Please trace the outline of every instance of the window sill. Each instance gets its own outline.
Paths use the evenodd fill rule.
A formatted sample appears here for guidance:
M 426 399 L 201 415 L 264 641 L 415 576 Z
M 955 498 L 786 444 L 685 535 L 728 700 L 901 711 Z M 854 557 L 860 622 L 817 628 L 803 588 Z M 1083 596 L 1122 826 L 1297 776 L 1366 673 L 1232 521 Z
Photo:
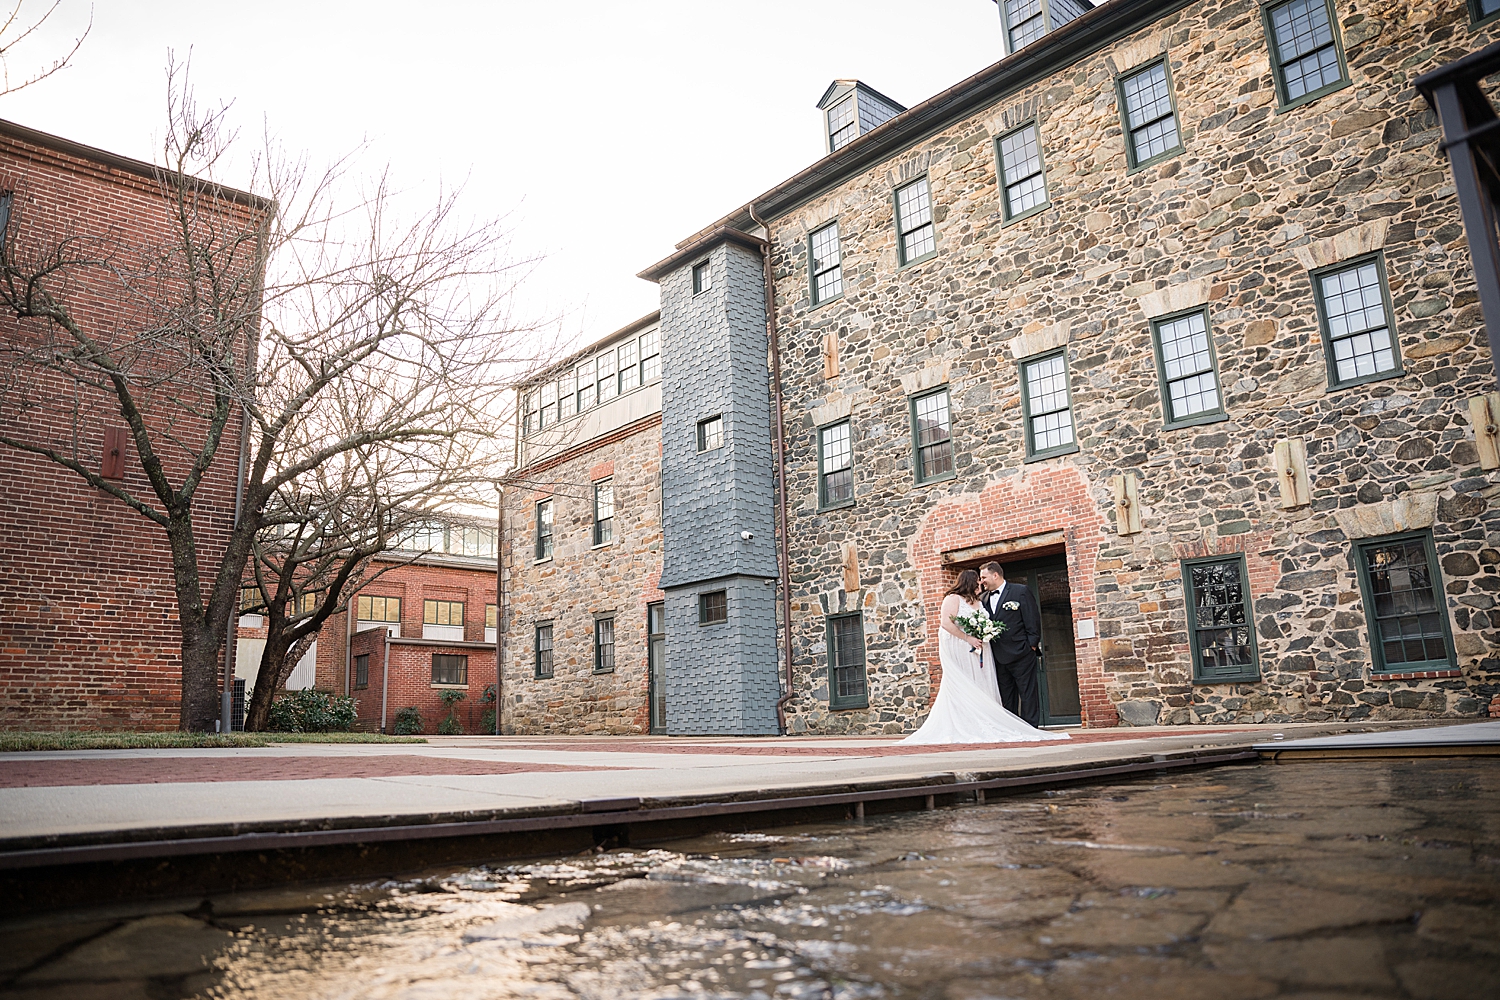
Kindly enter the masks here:
M 706 627 L 723 626 L 728 624 L 728 619 L 726 618 L 725 620 L 708 622 L 701 621 L 698 623 L 699 627 Z
M 1002 224 L 1002 229 L 1016 223 L 1021 222 L 1045 211 L 1051 207 L 1051 202 L 1048 200 L 1021 213 L 1003 219 Z
M 1366 385 L 1376 382 L 1399 378 L 1405 375 L 1404 368 L 1399 367 L 1388 371 L 1382 372 L 1343 381 L 1336 381 L 1330 377 L 1327 386 L 1328 391 L 1335 392 Z
M 1277 114 L 1294 110 L 1315 102 L 1325 96 L 1352 86 L 1352 80 L 1344 79 L 1333 84 L 1328 85 L 1294 100 L 1283 103 L 1279 103 L 1276 109 Z M 1278 87 L 1278 98 L 1280 95 L 1280 87 Z
M 921 480 L 916 480 L 913 485 L 918 488 L 925 488 L 956 480 L 958 477 L 956 472 Z
M 1153 167 L 1184 153 L 1185 147 L 1180 145 L 1175 148 L 1162 153 L 1129 167 L 1127 171 L 1127 176 L 1133 175 Z M 1127 143 L 1130 137 L 1127 132 Z M 1179 134 L 1181 127 L 1179 121 Z
M 1370 681 L 1395 681 L 1458 678 L 1463 677 L 1462 670 L 1449 667 L 1435 669 L 1395 672 L 1370 671 Z
M 431 683 L 430 688 L 436 690 L 467 690 L 469 686 L 467 682 L 459 684 L 451 683 Z
M 869 707 L 868 699 L 857 702 L 829 702 L 829 711 L 835 711 L 862 710 L 867 710 Z
M 1225 684 L 1248 684 L 1261 682 L 1262 676 L 1257 672 L 1234 677 L 1224 677 L 1206 678 L 1194 677 L 1192 683 L 1196 686 L 1207 686 Z
M 1163 431 L 1202 426 L 1230 420 L 1228 413 L 1220 411 L 1218 412 L 1202 414 L 1180 420 L 1162 423 Z
M 856 501 L 852 499 L 822 506 L 816 508 L 816 513 L 821 513 L 847 509 L 852 508 L 856 506 Z
M 840 293 L 825 299 L 810 303 L 809 311 L 814 311 L 827 305 L 841 301 L 844 297 L 845 293 L 840 291 Z
M 613 674 L 616 671 L 614 667 L 603 669 L 595 669 L 592 671 L 592 675 L 596 676 Z
M 611 547 L 613 544 L 613 540 L 604 542 L 596 543 L 591 546 L 591 550 L 594 550 Z
M 1025 457 L 1023 464 L 1028 464 L 1079 453 L 1081 449 L 1076 443 L 1070 446 L 1039 453 Z
M 538 674 L 534 674 L 533 679 L 536 680 L 547 680 L 554 679 L 555 674 L 542 675 Z
M 899 264 L 897 270 L 898 273 L 912 267 L 916 267 L 930 260 L 938 255 L 939 249 L 934 250 L 908 261 Z

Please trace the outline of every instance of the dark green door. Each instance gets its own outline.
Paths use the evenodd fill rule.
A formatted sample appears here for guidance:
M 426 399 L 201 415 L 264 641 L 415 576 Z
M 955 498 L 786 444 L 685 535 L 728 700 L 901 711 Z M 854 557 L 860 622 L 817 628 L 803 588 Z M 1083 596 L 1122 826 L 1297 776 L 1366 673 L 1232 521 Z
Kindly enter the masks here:
M 1042 640 L 1042 654 L 1039 681 L 1043 726 L 1081 724 L 1081 705 L 1079 692 L 1073 618 L 1066 558 L 1061 555 L 1045 559 L 1005 565 L 1006 578 L 1028 586 L 1039 605 Z

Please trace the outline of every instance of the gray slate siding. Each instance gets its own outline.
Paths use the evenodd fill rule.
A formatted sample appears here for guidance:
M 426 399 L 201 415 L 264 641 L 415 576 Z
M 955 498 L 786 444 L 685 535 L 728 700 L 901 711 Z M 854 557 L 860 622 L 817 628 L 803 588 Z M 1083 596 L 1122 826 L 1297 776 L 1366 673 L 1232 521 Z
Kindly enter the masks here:
M 667 725 L 669 735 L 774 735 L 779 731 L 775 706 L 780 694 L 777 666 L 776 588 L 766 578 L 737 576 L 669 590 L 666 596 L 667 633 L 666 665 Z M 725 590 L 730 618 L 724 625 L 698 625 L 698 594 Z

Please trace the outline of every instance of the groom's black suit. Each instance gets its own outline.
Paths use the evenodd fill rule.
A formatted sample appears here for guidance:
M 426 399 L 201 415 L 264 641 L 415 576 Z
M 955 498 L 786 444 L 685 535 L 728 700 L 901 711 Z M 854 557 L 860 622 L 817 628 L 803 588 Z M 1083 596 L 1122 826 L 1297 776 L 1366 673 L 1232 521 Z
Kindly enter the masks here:
M 1004 707 L 1033 726 L 1039 726 L 1041 721 L 1036 650 L 1041 646 L 1039 610 L 1028 588 L 1023 585 L 1007 581 L 1000 589 L 984 595 L 983 606 L 992 619 L 1005 625 L 1005 631 L 991 642 L 1001 700 Z M 1004 606 L 1012 603 L 1018 605 L 1014 610 Z

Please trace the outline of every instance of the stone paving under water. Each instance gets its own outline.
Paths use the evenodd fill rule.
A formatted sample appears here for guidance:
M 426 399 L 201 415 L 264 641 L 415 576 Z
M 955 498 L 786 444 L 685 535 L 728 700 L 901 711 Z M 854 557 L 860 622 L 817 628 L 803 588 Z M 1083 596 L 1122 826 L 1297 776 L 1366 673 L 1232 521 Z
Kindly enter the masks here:
M 78 913 L 0 925 L 0 994 L 40 998 L 380 998 L 777 998 L 1117 998 L 1121 1000 L 1394 997 L 1452 1000 L 1500 997 L 1500 768 L 1490 757 L 1464 760 L 1337 761 L 1253 765 L 1021 796 L 931 812 L 704 838 L 531 863 L 501 864 L 400 882 L 254 893 L 210 899 L 194 910 Z

